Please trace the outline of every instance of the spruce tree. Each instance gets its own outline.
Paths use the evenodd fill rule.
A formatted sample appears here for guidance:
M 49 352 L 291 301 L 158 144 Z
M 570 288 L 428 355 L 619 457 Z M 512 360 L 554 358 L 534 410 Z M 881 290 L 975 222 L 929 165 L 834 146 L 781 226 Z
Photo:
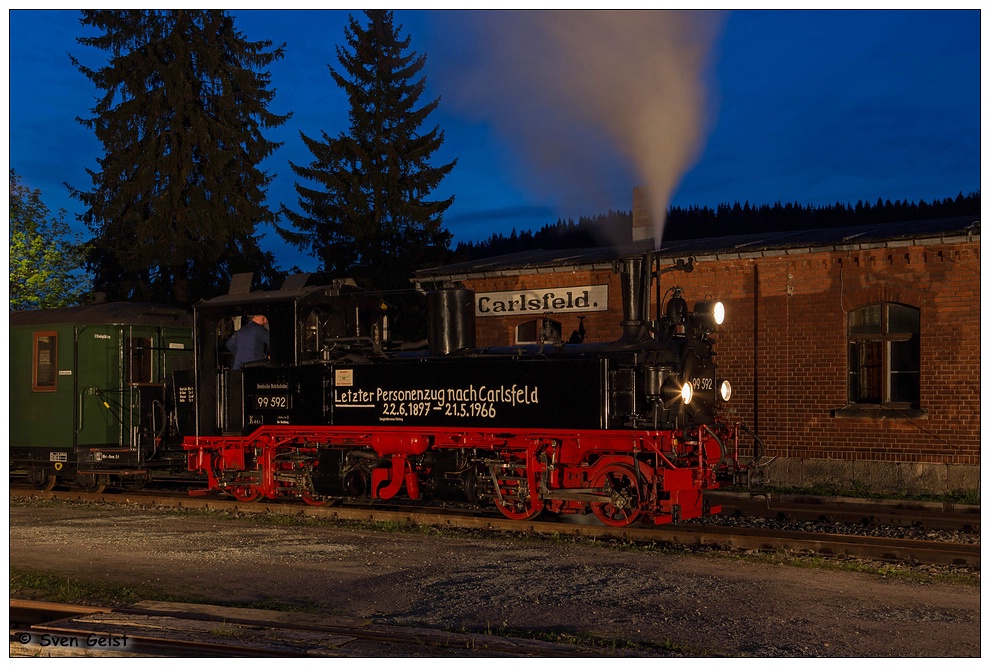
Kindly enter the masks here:
M 261 130 L 283 124 L 289 116 L 272 114 L 268 107 L 274 96 L 265 67 L 283 56 L 283 46 L 273 49 L 270 41 L 249 41 L 235 28 L 233 18 L 221 10 L 84 10 L 80 23 L 103 32 L 99 36 L 76 39 L 80 44 L 107 51 L 108 64 L 93 70 L 72 57 L 73 63 L 102 93 L 89 119 L 78 120 L 93 130 L 105 149 L 97 170 L 89 170 L 93 190 L 69 189 L 88 208 L 81 216 L 95 236 L 89 261 L 96 287 L 115 299 L 142 299 L 183 305 L 225 291 L 230 274 L 245 271 L 271 272 L 273 257 L 259 248 L 255 226 L 276 219 L 264 202 L 271 177 L 258 166 L 281 145 L 264 139 Z
M 437 126 L 425 133 L 419 129 L 439 104 L 439 98 L 417 108 L 425 87 L 425 77 L 420 76 L 427 58 L 409 50 L 411 37 L 401 38 L 390 11 L 367 10 L 368 25 L 362 27 L 352 15 L 344 32 L 348 48 L 336 47 L 340 70 L 329 67 L 332 78 L 348 95 L 350 127 L 335 138 L 323 131 L 321 140 L 300 135 L 315 158 L 307 167 L 289 163 L 297 176 L 313 183 L 312 187 L 296 183 L 301 213 L 285 210 L 285 215 L 298 231 L 282 230 L 283 236 L 320 259 L 322 270 L 336 277 L 353 277 L 363 286 L 380 290 L 408 290 L 413 270 L 445 261 L 452 235 L 442 228 L 442 216 L 454 199 L 432 200 L 430 194 L 457 163 L 432 166 L 429 158 L 443 144 L 444 134 Z

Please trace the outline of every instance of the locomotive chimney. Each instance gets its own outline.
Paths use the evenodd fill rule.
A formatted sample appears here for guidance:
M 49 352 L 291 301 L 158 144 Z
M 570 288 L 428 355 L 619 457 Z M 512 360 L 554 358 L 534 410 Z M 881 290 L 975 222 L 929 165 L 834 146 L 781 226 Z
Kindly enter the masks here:
M 650 290 L 652 259 L 649 252 L 645 255 L 623 258 L 619 266 L 623 304 L 623 320 L 621 324 L 623 331 L 620 342 L 629 344 L 639 342 L 648 337 L 649 330 L 648 323 L 650 304 Z
M 633 191 L 632 228 L 632 241 L 636 242 L 654 238 L 654 227 L 649 205 L 648 192 L 644 186 L 636 186 Z

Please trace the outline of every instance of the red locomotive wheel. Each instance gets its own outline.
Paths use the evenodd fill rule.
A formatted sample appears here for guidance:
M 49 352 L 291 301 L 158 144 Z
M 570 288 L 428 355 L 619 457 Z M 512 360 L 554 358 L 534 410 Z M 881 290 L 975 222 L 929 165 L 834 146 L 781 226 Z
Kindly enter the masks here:
M 307 505 L 314 506 L 323 506 L 327 504 L 328 500 L 324 498 L 315 496 L 305 491 L 302 495 L 302 499 Z
M 536 518 L 544 509 L 543 503 L 537 503 L 535 509 L 529 496 L 526 467 L 520 466 L 512 470 L 510 474 L 504 474 L 496 481 L 498 488 L 494 498 L 495 505 L 503 515 L 510 519 L 517 520 L 530 520 Z
M 255 502 L 261 498 L 261 494 L 259 490 L 253 487 L 245 486 L 231 486 L 226 489 L 236 500 L 243 502 Z
M 629 466 L 621 464 L 612 464 L 605 467 L 595 480 L 592 486 L 610 496 L 610 500 L 599 503 L 591 502 L 591 508 L 594 514 L 605 524 L 610 526 L 619 527 L 630 525 L 638 519 L 641 513 L 638 484 L 633 469 Z
M 542 511 L 544 507 L 540 506 L 534 509 L 528 501 L 515 500 L 499 502 L 496 498 L 495 504 L 503 515 L 510 519 L 517 520 L 530 520 L 536 518 Z

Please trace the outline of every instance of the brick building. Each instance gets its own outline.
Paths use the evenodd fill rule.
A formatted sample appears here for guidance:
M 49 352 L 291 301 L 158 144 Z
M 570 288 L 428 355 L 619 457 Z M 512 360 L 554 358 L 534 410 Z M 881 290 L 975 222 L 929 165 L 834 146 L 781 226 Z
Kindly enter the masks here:
M 657 296 L 678 285 L 689 304 L 712 296 L 726 304 L 726 322 L 717 334 L 720 374 L 734 383 L 727 418 L 749 424 L 764 438 L 769 455 L 779 457 L 772 470 L 774 484 L 794 486 L 832 485 L 846 488 L 893 492 L 980 492 L 980 224 L 974 217 L 858 227 L 673 242 L 655 253 L 660 268 L 693 259 L 693 272 L 665 271 L 653 296 L 651 317 L 656 317 Z M 621 255 L 652 250 L 652 239 L 621 249 L 533 251 L 420 271 L 414 280 L 427 289 L 443 283 L 459 283 L 475 291 L 478 346 L 512 345 L 546 339 L 566 341 L 582 320 L 587 341 L 617 340 L 622 313 L 620 282 L 612 263 Z

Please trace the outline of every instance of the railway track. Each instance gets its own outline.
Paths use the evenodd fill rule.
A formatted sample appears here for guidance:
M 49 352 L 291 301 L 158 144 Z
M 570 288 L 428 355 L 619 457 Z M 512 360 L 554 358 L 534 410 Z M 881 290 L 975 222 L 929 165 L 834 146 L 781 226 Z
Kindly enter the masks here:
M 66 656 L 103 656 L 117 654 L 145 657 L 377 657 L 388 655 L 446 657 L 593 657 L 596 652 L 542 642 L 485 635 L 451 633 L 429 629 L 382 626 L 364 620 L 254 609 L 147 601 L 123 608 L 97 607 L 12 599 L 10 603 L 10 655 Z
M 88 494 L 76 491 L 41 492 L 25 489 L 11 489 L 11 497 L 33 497 L 73 501 L 115 503 L 136 506 L 144 505 L 182 509 L 234 511 L 246 514 L 284 514 L 336 520 L 403 523 L 472 530 L 488 530 L 558 536 L 564 535 L 599 540 L 621 540 L 635 543 L 662 544 L 754 552 L 781 552 L 948 566 L 978 567 L 981 562 L 980 544 L 910 539 L 789 530 L 785 531 L 691 523 L 657 527 L 630 526 L 618 528 L 582 522 L 578 519 L 565 521 L 516 521 L 493 516 L 430 508 L 364 508 L 343 506 L 319 507 L 286 503 L 241 503 L 225 498 L 196 498 L 174 494 L 133 493 Z
M 779 518 L 834 523 L 851 523 L 888 526 L 914 527 L 918 526 L 930 529 L 980 533 L 980 506 L 930 502 L 813 496 L 788 494 L 780 495 L 755 495 L 717 491 L 706 491 L 705 498 L 713 503 L 720 503 L 725 514 L 737 513 L 749 517 Z
M 743 492 L 715 490 L 706 492 L 705 497 L 711 504 L 722 506 L 721 516 L 750 517 L 823 523 L 843 523 L 876 526 L 911 527 L 979 534 L 981 522 L 981 510 L 979 505 L 903 500 L 893 500 L 788 494 L 752 494 Z M 429 512 L 501 518 L 498 512 L 481 510 L 454 502 L 441 506 L 426 506 Z M 148 497 L 159 503 L 165 497 L 190 498 L 184 490 L 174 491 L 163 488 L 126 492 L 131 497 Z M 354 502 L 333 507 L 392 509 L 404 511 L 421 505 L 406 505 L 377 502 L 371 505 Z M 11 477 L 11 488 L 32 495 L 40 494 L 24 481 Z M 59 490 L 60 497 L 88 500 L 95 496 L 78 490 L 66 491 Z M 211 496 L 216 501 L 230 500 L 220 496 Z M 107 500 L 117 494 L 111 491 Z

